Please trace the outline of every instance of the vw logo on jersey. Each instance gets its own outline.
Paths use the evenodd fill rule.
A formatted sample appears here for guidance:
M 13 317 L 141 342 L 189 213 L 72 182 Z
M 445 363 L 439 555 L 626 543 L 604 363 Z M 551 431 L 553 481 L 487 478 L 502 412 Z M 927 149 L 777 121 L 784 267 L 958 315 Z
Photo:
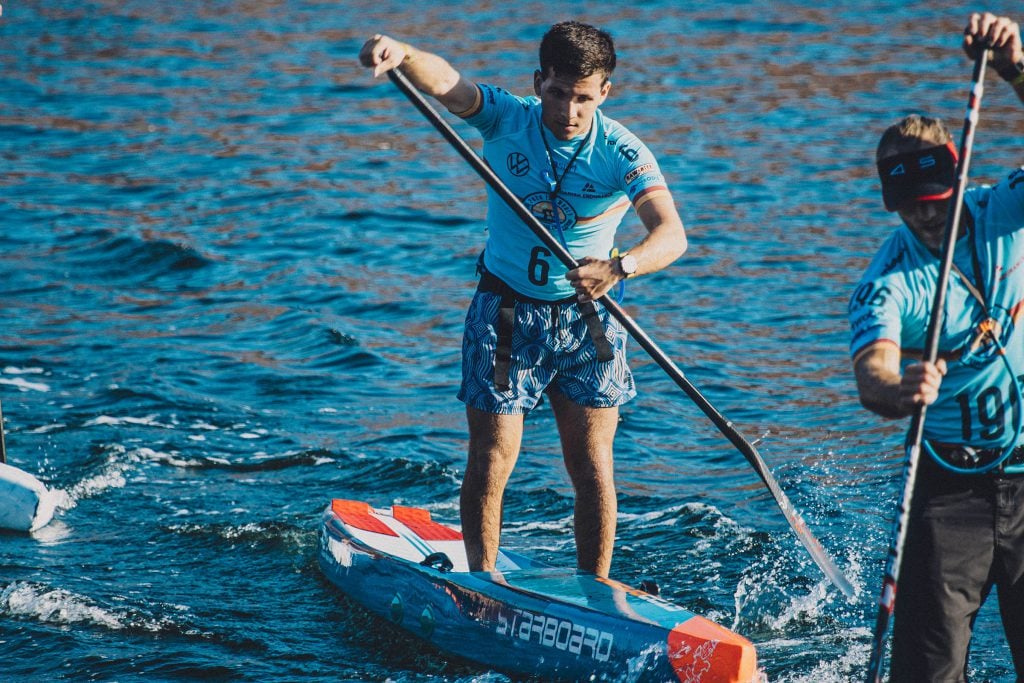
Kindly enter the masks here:
M 535 192 L 522 199 L 524 204 L 539 221 L 548 226 L 554 227 L 557 222 L 564 231 L 573 227 L 576 221 L 575 211 L 570 203 L 560 196 L 556 198 L 556 206 L 552 206 L 550 194 L 546 192 Z
M 519 152 L 511 152 L 507 158 L 507 168 L 515 177 L 521 177 L 527 174 L 530 169 L 530 164 L 528 158 L 523 154 Z

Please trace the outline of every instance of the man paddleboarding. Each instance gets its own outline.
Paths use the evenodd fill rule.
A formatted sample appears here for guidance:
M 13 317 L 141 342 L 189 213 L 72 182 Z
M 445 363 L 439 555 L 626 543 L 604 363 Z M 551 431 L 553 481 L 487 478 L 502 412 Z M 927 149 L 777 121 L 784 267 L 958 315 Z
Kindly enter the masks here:
M 860 400 L 867 409 L 888 418 L 904 418 L 928 405 L 923 430 L 923 451 L 918 463 L 895 598 L 891 680 L 901 682 L 966 681 L 967 658 L 975 617 L 992 588 L 997 588 L 1002 619 L 1019 680 L 1024 680 L 1024 419 L 1020 381 L 1024 374 L 1024 341 L 1017 330 L 1024 302 L 1024 169 L 1015 170 L 998 185 L 967 188 L 938 341 L 937 362 L 921 361 L 936 286 L 955 180 L 958 154 L 949 131 L 938 119 L 913 114 L 884 131 L 875 157 L 886 209 L 897 213 L 905 224 L 888 238 L 868 268 L 850 301 L 851 351 Z M 990 65 L 1024 102 L 1024 62 L 1019 25 L 1006 17 L 972 13 L 964 31 L 963 48 L 974 59 L 981 49 L 991 48 Z
M 682 255 L 687 245 L 684 227 L 654 155 L 634 134 L 599 110 L 610 93 L 616 55 L 611 35 L 590 25 L 571 21 L 553 25 L 540 42 L 540 67 L 533 76 L 534 97 L 517 97 L 497 86 L 470 81 L 443 58 L 382 34 L 366 41 L 358 58 L 376 77 L 398 66 L 413 85 L 478 130 L 484 138 L 483 156 L 500 178 L 581 264 L 568 271 L 492 189 L 488 190 L 487 243 L 478 265 L 481 280 L 468 310 L 463 340 L 462 384 L 458 396 L 466 405 L 469 436 L 468 461 L 459 499 L 468 563 L 473 571 L 493 571 L 499 545 L 504 490 L 520 452 L 525 415 L 547 395 L 556 419 L 566 467 L 575 490 L 574 523 L 578 568 L 607 577 L 613 553 L 617 507 L 613 473 L 613 442 L 618 420 L 618 407 L 636 396 L 633 378 L 626 362 L 626 331 L 596 301 L 624 279 L 661 270 Z M 615 253 L 616 230 L 631 205 L 648 232 L 640 243 Z

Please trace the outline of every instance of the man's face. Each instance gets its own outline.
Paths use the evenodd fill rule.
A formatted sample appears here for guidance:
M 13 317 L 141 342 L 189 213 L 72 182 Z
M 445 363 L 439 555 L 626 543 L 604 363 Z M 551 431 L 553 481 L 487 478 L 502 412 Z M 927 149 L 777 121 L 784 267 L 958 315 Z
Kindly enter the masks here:
M 604 74 L 599 72 L 578 80 L 559 77 L 550 68 L 547 74 L 543 74 L 539 71 L 535 72 L 535 92 L 542 102 L 542 121 L 551 133 L 561 140 L 568 140 L 588 132 L 596 110 L 605 100 L 610 90 L 611 85 Z
M 934 251 L 941 251 L 946 225 L 948 212 L 951 200 L 947 198 L 938 200 L 914 200 L 906 202 L 898 207 L 897 211 L 903 221 L 924 245 Z

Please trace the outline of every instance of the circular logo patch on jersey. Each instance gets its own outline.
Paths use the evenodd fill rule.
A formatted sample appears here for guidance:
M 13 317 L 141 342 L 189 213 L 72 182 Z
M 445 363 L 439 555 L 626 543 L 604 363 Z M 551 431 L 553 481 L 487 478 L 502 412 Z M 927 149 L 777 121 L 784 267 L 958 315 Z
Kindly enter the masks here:
M 960 361 L 966 365 L 976 368 L 980 368 L 999 357 L 1001 347 L 1008 343 L 1014 329 L 1014 323 L 1012 315 L 1003 307 L 997 305 L 991 307 L 992 317 L 982 314 L 974 321 L 974 327 L 972 333 L 967 339 L 961 350 Z M 999 344 L 995 343 L 998 338 Z
M 555 206 L 552 205 L 550 194 L 545 192 L 535 192 L 524 198 L 523 202 L 533 215 L 545 225 L 553 227 L 557 224 L 564 230 L 571 228 L 576 223 L 576 214 L 571 204 L 562 197 L 557 197 Z
M 515 177 L 521 177 L 527 174 L 530 169 L 529 159 L 523 154 L 519 152 L 511 152 L 507 158 L 507 168 Z

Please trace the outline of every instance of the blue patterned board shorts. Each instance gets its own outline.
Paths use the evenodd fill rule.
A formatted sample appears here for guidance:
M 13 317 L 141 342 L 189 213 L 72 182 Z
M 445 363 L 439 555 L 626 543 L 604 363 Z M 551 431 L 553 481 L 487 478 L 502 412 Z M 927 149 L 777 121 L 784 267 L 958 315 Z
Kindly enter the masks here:
M 501 295 L 477 290 L 467 314 L 463 341 L 462 382 L 458 399 L 481 411 L 498 414 L 525 414 L 537 406 L 544 391 L 552 384 L 569 399 L 582 406 L 599 408 L 623 405 L 636 395 L 634 380 L 626 361 L 627 334 L 620 324 L 599 304 L 595 304 L 615 357 L 608 362 L 597 362 L 595 344 L 575 303 L 536 304 L 516 302 L 509 375 L 511 387 L 508 391 L 499 391 L 494 384 L 494 367 L 497 342 L 497 324 Z

